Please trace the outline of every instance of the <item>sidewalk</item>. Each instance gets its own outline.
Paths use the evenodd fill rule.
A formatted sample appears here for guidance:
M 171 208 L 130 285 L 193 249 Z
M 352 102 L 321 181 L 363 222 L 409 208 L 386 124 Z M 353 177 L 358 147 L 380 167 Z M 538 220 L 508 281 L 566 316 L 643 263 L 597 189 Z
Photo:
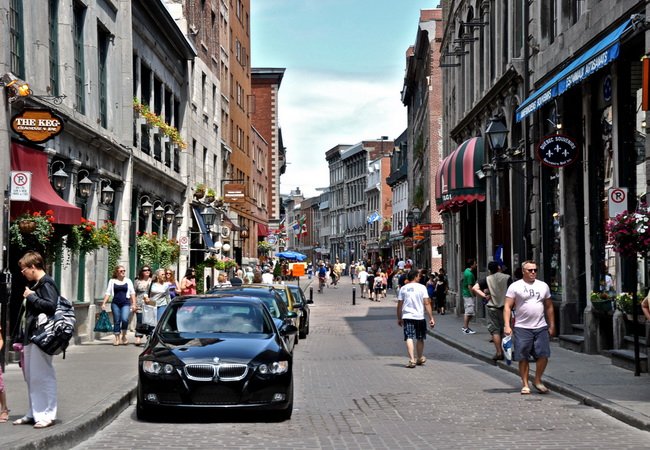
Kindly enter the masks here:
M 112 343 L 112 334 L 91 343 L 69 346 L 64 361 L 61 356 L 55 356 L 55 367 L 58 383 L 58 419 L 55 426 L 40 431 L 30 426 L 15 426 L 10 423 L 26 414 L 27 400 L 27 390 L 20 367 L 16 364 L 7 364 L 4 376 L 10 412 L 10 422 L 0 424 L 0 448 L 5 450 L 14 449 L 68 449 L 85 440 L 107 424 L 128 406 L 134 397 L 137 380 L 137 357 L 142 349 L 133 345 L 114 347 Z M 129 333 L 130 342 L 133 342 L 133 334 Z
M 636 377 L 634 372 L 614 366 L 609 358 L 599 355 L 589 355 L 568 350 L 560 347 L 558 342 L 555 338 L 551 343 L 551 356 L 543 379 L 546 386 L 553 392 L 564 394 L 585 404 L 599 409 L 621 421 L 641 429 L 650 430 L 650 376 L 646 372 Z M 494 364 L 492 357 L 495 352 L 494 344 L 489 342 L 490 336 L 484 323 L 472 321 L 469 326 L 477 333 L 473 335 L 466 335 L 461 332 L 464 317 L 450 313 L 443 315 L 435 315 L 436 324 L 433 332 L 428 333 L 435 338 L 472 356 L 489 364 Z M 515 361 L 510 367 L 503 361 L 499 361 L 497 366 L 518 374 L 518 367 Z M 535 369 L 535 364 L 531 363 L 531 369 Z
M 70 347 L 65 360 L 58 356 L 55 360 L 59 391 L 59 419 L 54 427 L 38 431 L 29 426 L 13 426 L 10 422 L 0 425 L 0 449 L 68 449 L 83 441 L 110 422 L 134 400 L 137 378 L 137 356 L 142 349 L 132 345 L 113 347 L 111 335 L 97 341 Z M 650 430 L 650 376 L 644 373 L 638 378 L 630 371 L 613 366 L 608 357 L 582 354 L 560 348 L 558 342 L 552 342 L 552 354 L 543 380 L 551 391 L 569 396 L 589 406 L 593 406 L 624 422 L 641 429 Z M 430 334 L 435 338 L 488 364 L 493 364 L 494 348 L 484 324 L 472 322 L 471 327 L 477 332 L 474 336 L 461 333 L 462 317 L 449 313 L 443 316 L 436 314 L 436 326 Z M 27 399 L 26 388 L 19 365 L 11 364 L 6 367 L 5 378 L 11 421 L 24 416 Z M 342 298 L 349 295 L 351 288 L 349 277 L 343 277 L 338 288 Z M 311 280 L 304 276 L 299 283 L 308 296 Z M 509 366 L 500 361 L 498 367 L 517 373 L 516 362 Z M 390 294 L 379 305 L 394 304 L 395 296 Z M 356 305 L 361 305 L 370 301 L 360 297 L 357 285 Z M 435 352 L 435 345 L 428 351 Z

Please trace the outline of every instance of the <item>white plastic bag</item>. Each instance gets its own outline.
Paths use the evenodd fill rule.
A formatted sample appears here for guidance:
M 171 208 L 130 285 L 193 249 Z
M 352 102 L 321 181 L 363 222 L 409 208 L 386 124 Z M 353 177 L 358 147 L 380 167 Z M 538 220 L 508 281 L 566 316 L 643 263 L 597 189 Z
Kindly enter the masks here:
M 512 361 L 512 354 L 513 348 L 512 339 L 512 335 L 506 335 L 502 340 L 502 346 L 503 352 L 507 365 L 511 365 Z
M 157 307 L 145 304 L 143 306 L 142 319 L 142 323 L 150 326 L 155 327 L 157 323 Z

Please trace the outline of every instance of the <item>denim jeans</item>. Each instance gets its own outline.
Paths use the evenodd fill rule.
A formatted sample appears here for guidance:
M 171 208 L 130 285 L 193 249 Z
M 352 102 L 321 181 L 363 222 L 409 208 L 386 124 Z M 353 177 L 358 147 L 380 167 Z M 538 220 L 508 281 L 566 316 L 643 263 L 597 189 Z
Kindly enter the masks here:
M 137 326 L 142 324 L 143 315 L 142 312 L 136 312 L 136 328 L 135 337 L 137 338 L 141 338 L 144 336 L 143 334 L 138 332 L 137 330 Z
M 129 318 L 130 312 L 130 305 L 119 306 L 114 303 L 111 303 L 111 308 L 113 316 L 114 327 L 113 334 L 118 334 L 122 331 L 126 331 L 128 327 Z
M 159 321 L 167 306 L 168 305 L 164 305 L 162 306 L 158 306 L 157 309 L 157 320 Z

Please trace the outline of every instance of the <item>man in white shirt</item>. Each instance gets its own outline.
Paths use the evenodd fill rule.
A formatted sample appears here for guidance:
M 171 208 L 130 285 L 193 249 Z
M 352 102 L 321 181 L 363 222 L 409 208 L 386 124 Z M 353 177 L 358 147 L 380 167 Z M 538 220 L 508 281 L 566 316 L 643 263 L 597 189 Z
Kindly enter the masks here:
M 409 360 L 406 366 L 408 368 L 414 368 L 418 365 L 423 365 L 427 359 L 423 356 L 424 344 L 427 332 L 427 324 L 424 316 L 425 310 L 429 318 L 429 324 L 432 328 L 435 324 L 435 322 L 432 311 L 431 300 L 428 296 L 427 288 L 419 282 L 418 270 L 412 270 L 407 273 L 406 284 L 399 291 L 398 295 L 397 312 L 397 321 L 399 326 L 403 327 L 404 334 Z M 416 342 L 414 350 L 414 339 Z M 417 359 L 414 357 L 417 352 Z
M 514 331 L 514 360 L 518 360 L 519 372 L 522 382 L 521 395 L 530 394 L 530 388 L 528 384 L 529 370 L 529 359 L 531 355 L 536 358 L 536 369 L 533 385 L 540 394 L 545 394 L 549 392 L 541 380 L 550 356 L 550 337 L 555 335 L 554 309 L 548 285 L 544 282 L 536 279 L 537 271 L 537 265 L 535 261 L 529 260 L 522 264 L 523 278 L 511 284 L 506 293 L 504 308 L 504 333 L 507 337 L 513 332 L 511 325 L 511 312 L 514 305 L 516 312 Z
M 360 298 L 364 298 L 368 274 L 364 265 L 360 265 L 359 268 L 360 269 L 357 276 L 358 276 L 360 291 Z
M 268 270 L 270 269 L 265 269 L 262 275 L 262 283 L 267 284 L 272 284 L 274 283 L 274 279 L 273 274 Z

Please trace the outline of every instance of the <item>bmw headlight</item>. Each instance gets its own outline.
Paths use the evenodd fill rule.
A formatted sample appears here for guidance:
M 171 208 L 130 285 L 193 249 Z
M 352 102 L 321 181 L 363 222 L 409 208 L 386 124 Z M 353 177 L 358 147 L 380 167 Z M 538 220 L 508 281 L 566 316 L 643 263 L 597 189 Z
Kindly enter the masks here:
M 163 364 L 156 361 L 143 361 L 142 366 L 144 372 L 150 374 L 156 375 L 163 374 L 169 375 L 169 374 L 173 373 L 174 369 L 171 364 Z
M 288 361 L 277 361 L 270 364 L 261 364 L 258 368 L 260 374 L 264 375 L 268 374 L 272 374 L 276 375 L 285 373 L 288 371 L 289 365 Z

